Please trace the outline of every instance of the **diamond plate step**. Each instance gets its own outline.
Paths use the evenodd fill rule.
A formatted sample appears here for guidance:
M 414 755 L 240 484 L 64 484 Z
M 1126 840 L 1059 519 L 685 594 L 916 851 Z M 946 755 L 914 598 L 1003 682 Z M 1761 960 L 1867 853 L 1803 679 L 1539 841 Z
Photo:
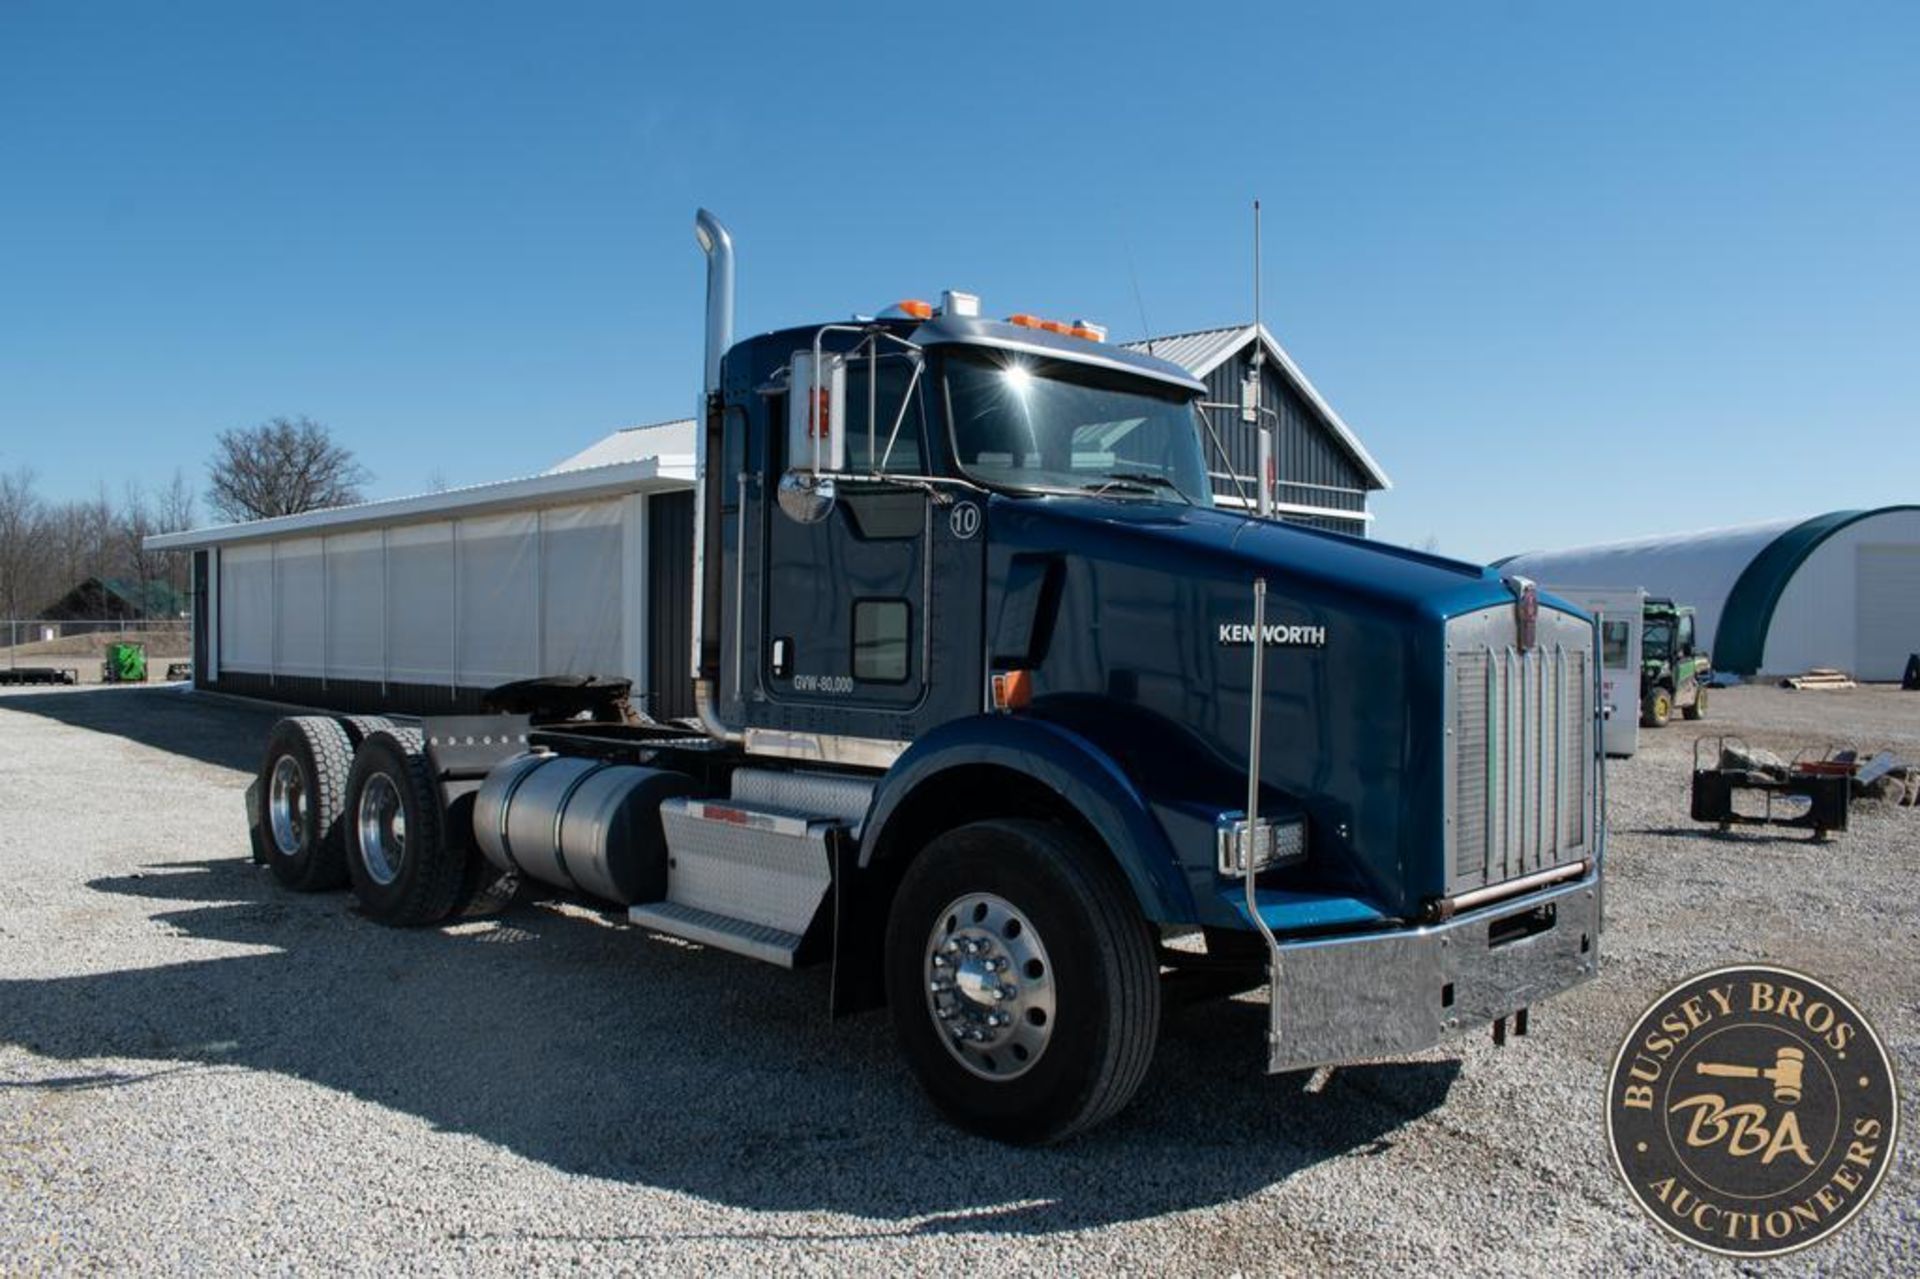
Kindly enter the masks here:
M 823 908 L 831 882 L 831 842 L 847 823 L 828 816 L 742 802 L 691 798 L 666 800 L 660 807 L 662 827 L 669 853 L 665 905 L 687 908 L 712 918 L 799 937 L 806 934 Z
M 857 838 L 875 790 L 875 783 L 868 779 L 813 772 L 739 768 L 731 775 L 731 796 L 738 805 L 779 811 L 816 814 L 820 818 L 847 822 Z
M 794 968 L 802 936 L 673 902 L 656 902 L 630 906 L 629 919 L 634 924 L 689 941 L 789 968 Z

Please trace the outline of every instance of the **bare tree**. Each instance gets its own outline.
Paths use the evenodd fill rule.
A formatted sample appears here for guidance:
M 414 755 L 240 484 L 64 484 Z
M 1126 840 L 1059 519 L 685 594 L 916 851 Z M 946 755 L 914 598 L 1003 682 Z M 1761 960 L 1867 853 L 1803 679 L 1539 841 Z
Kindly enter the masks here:
M 182 531 L 192 528 L 195 522 L 195 495 L 192 487 L 181 470 L 176 468 L 169 485 L 158 493 L 153 510 L 153 533 L 160 534 Z M 164 552 L 167 579 L 177 591 L 184 593 L 189 589 L 191 553 L 182 551 Z
M 370 477 L 348 449 L 334 441 L 326 427 L 305 417 L 295 419 L 277 418 L 250 428 L 225 431 L 218 436 L 215 455 L 209 462 L 208 503 L 217 515 L 236 522 L 291 514 L 360 501 L 361 487 Z
M 115 514 L 114 526 L 117 545 L 117 558 L 125 564 L 132 579 L 141 584 L 168 578 L 170 555 L 165 552 L 148 550 L 144 542 L 148 536 L 159 531 L 154 507 L 139 484 L 131 482 L 126 485 L 122 506 Z
M 182 531 L 192 528 L 195 520 L 196 504 L 194 490 L 180 469 L 176 468 L 168 487 L 160 492 L 155 513 L 157 523 L 156 532 L 163 533 Z
M 43 537 L 45 510 L 35 490 L 35 475 L 25 467 L 0 475 L 0 616 L 16 619 L 36 607 L 44 574 L 46 551 Z

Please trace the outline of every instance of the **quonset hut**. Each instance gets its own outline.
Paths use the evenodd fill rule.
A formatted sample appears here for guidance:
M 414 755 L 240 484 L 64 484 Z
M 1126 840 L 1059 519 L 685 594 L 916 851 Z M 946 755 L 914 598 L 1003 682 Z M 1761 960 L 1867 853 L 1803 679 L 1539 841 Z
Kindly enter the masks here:
M 1899 505 L 1682 534 L 1665 535 L 1564 550 L 1525 553 L 1497 562 L 1502 571 L 1531 578 L 1549 588 L 1638 588 L 1698 609 L 1698 625 L 1716 669 L 1748 676 L 1796 674 L 1818 666 L 1844 670 L 1865 681 L 1900 680 L 1910 654 L 1920 651 L 1920 505 Z

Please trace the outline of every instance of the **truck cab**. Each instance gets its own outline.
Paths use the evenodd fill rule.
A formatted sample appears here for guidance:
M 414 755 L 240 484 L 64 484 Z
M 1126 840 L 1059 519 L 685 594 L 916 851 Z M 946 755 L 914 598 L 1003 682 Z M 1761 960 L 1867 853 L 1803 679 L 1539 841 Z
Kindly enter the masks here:
M 691 652 L 698 726 L 502 716 L 424 722 L 419 731 L 351 726 L 353 768 L 338 798 L 300 773 L 301 738 L 262 765 L 261 796 L 306 786 L 298 822 L 274 799 L 255 803 L 256 845 L 303 887 L 326 883 L 335 857 L 371 914 L 400 923 L 433 922 L 485 868 L 619 903 L 641 928 L 786 966 L 829 964 L 834 1014 L 888 1007 L 906 1060 L 936 1103 L 960 1124 L 1011 1142 L 1054 1141 L 1101 1122 L 1126 1104 L 1151 1062 L 1164 981 L 1195 974 L 1224 990 L 1265 989 L 1270 1072 L 1418 1051 L 1469 1025 L 1525 1033 L 1531 1007 L 1594 974 L 1598 959 L 1604 797 L 1595 637 L 1590 618 L 1527 582 L 1419 552 L 1277 522 L 1212 502 L 1201 384 L 1174 364 L 1107 346 L 1098 327 L 1019 314 L 994 321 L 969 294 L 732 341 L 732 239 L 704 212 L 696 228 L 709 260 L 707 379 L 701 403 Z

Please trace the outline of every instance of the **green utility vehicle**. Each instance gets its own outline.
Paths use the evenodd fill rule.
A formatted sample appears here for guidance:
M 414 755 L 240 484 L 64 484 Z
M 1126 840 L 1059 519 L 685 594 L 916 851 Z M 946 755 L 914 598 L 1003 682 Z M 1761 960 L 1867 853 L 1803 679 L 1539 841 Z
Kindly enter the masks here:
M 146 652 L 144 644 L 133 642 L 114 642 L 106 647 L 102 670 L 102 681 L 108 683 L 145 682 L 148 677 Z
M 1644 603 L 1641 679 L 1641 724 L 1647 728 L 1666 726 L 1676 706 L 1688 721 L 1703 718 L 1708 704 L 1708 685 L 1712 672 L 1710 655 L 1696 647 L 1696 621 L 1694 608 L 1677 606 L 1672 600 L 1649 598 Z

